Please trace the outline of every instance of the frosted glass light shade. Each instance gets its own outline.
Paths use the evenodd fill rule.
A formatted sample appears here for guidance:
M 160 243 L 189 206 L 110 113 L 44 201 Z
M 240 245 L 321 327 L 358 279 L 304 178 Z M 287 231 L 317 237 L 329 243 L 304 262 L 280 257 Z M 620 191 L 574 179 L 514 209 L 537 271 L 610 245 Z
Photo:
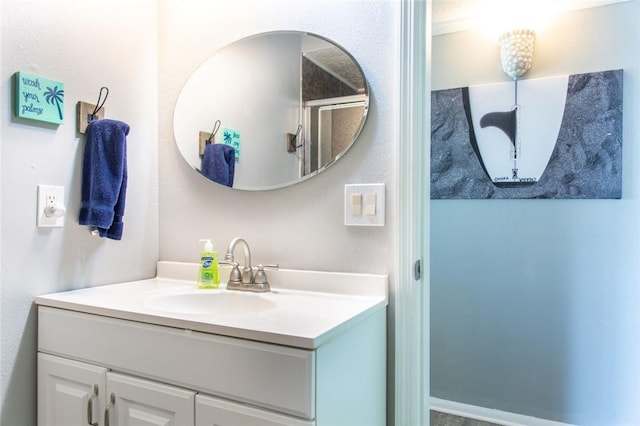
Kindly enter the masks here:
M 515 80 L 525 74 L 531 67 L 533 59 L 533 51 L 535 36 L 535 31 L 527 29 L 519 29 L 505 33 L 499 37 L 502 67 L 505 73 Z

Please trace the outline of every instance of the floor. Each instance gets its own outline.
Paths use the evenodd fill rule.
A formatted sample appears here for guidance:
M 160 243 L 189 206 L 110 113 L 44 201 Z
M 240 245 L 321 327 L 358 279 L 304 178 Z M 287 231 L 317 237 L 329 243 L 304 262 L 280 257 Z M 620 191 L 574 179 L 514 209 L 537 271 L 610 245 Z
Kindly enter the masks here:
M 433 426 L 498 426 L 496 424 L 478 420 L 470 419 L 449 414 L 447 414 L 435 411 L 430 411 L 430 425 Z

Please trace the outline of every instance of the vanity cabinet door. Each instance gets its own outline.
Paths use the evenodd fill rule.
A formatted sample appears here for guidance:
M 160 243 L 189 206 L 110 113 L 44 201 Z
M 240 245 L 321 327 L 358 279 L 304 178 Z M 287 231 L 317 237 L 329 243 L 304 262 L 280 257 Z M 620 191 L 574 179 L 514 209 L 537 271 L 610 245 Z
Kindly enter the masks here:
M 317 423 L 311 420 L 305 420 L 288 416 L 233 402 L 199 394 L 196 397 L 196 426 L 313 426 Z
M 106 381 L 106 368 L 100 367 L 42 353 L 38 353 L 37 361 L 38 375 L 38 399 L 37 403 L 38 411 L 38 426 L 85 426 L 93 424 L 95 426 L 103 426 L 102 415 L 105 407 Z
M 107 374 L 107 408 L 105 414 L 105 426 L 186 426 L 194 424 L 194 410 L 195 392 L 151 381 L 116 373 L 111 372 Z

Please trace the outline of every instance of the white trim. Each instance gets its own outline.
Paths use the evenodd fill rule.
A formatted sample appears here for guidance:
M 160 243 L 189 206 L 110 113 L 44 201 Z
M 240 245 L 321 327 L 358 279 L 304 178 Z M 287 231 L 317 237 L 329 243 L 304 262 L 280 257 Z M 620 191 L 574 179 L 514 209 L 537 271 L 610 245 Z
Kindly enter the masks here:
M 475 15 L 468 15 L 452 19 L 434 22 L 432 26 L 432 35 L 434 36 L 475 29 L 479 27 L 479 17 Z M 574 0 L 570 1 L 563 1 L 560 7 L 559 13 L 564 13 L 584 9 L 605 6 L 617 3 L 626 2 L 631 0 Z
M 431 397 L 430 409 L 436 411 L 472 419 L 480 420 L 505 426 L 574 426 L 569 424 L 550 420 L 503 411 L 477 406 Z
M 433 23 L 432 28 L 432 35 L 435 36 L 469 30 L 474 29 L 478 27 L 478 18 L 473 16 L 469 17 L 463 17 L 449 20 L 445 20 Z
M 397 230 L 395 244 L 397 248 L 395 262 L 396 268 L 394 316 L 395 344 L 394 425 L 429 425 L 429 306 L 428 269 L 423 269 L 422 279 L 416 280 L 413 274 L 413 264 L 419 259 L 424 265 L 428 252 L 423 249 L 428 242 L 428 228 L 425 214 L 429 197 L 425 182 L 429 172 L 429 161 L 424 160 L 429 156 L 429 105 L 430 81 L 426 64 L 430 57 L 429 47 L 431 38 L 429 21 L 431 2 L 423 0 L 403 0 L 401 4 L 401 21 L 399 77 L 399 112 L 397 134 L 396 171 L 398 214 L 396 220 Z

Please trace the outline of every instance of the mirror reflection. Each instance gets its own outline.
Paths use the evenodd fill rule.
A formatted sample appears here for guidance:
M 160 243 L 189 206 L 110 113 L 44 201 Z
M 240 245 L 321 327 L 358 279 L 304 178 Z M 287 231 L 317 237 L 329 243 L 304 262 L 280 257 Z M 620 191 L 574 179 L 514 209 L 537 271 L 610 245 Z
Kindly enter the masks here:
M 261 34 L 237 41 L 217 52 L 196 69 L 185 85 L 178 99 L 174 113 L 174 133 L 180 153 L 195 170 L 216 183 L 244 190 L 264 190 L 284 187 L 316 175 L 337 161 L 355 141 L 363 126 L 367 115 L 369 99 L 367 82 L 360 67 L 351 55 L 335 44 L 321 37 L 307 33 L 286 31 Z

